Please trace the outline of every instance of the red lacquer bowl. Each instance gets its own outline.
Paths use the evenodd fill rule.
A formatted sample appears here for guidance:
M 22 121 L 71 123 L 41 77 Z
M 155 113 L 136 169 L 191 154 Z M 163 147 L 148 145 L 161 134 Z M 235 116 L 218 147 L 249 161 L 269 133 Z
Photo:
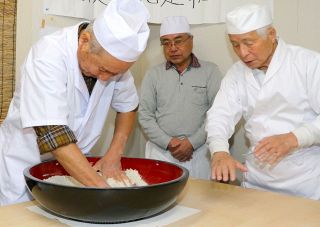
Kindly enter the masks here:
M 189 175 L 188 170 L 180 166 L 166 162 L 148 159 L 123 157 L 121 161 L 123 170 L 131 168 L 138 170 L 143 179 L 150 185 L 146 186 L 121 188 L 111 188 L 105 189 L 97 188 L 64 186 L 43 181 L 51 176 L 60 175 L 68 175 L 61 165 L 55 160 L 41 163 L 24 170 L 24 174 L 27 186 L 34 198 L 47 210 L 57 215 L 67 218 L 85 222 L 98 223 L 113 223 L 126 222 L 146 218 L 157 214 L 165 210 L 174 204 L 178 195 L 183 189 L 187 181 Z M 87 157 L 92 166 L 100 157 Z

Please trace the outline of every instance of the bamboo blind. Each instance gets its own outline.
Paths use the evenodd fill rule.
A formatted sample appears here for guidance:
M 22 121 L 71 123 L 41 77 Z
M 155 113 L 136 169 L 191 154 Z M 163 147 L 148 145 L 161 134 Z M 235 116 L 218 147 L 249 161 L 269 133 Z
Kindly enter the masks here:
M 16 24 L 16 4 L 17 0 L 0 0 L 0 124 L 6 116 L 11 99 L 13 95 L 15 84 L 15 58 Z

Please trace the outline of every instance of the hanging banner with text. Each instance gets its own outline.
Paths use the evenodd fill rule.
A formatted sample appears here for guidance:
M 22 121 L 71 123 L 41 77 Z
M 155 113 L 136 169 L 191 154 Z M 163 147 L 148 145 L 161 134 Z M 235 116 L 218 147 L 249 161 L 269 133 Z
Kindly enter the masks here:
M 176 15 L 185 16 L 188 18 L 190 24 L 216 23 L 220 23 L 224 22 L 226 13 L 237 6 L 249 3 L 267 4 L 273 10 L 273 0 L 237 0 L 239 1 L 231 0 L 141 0 L 149 10 L 151 17 L 148 23 L 161 23 L 162 19 L 167 16 L 172 16 Z M 79 18 L 91 20 L 93 19 L 106 7 L 110 0 L 44 0 L 44 13 L 50 15 L 55 15 Z

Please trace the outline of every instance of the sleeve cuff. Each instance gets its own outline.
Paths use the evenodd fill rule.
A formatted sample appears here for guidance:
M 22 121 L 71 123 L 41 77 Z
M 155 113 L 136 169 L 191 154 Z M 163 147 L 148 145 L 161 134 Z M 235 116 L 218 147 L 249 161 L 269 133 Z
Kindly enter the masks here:
M 37 143 L 41 154 L 51 152 L 56 149 L 63 146 L 67 145 L 71 143 L 75 143 L 78 141 L 77 140 L 73 132 L 68 126 L 62 125 L 58 125 L 56 126 L 49 126 L 44 134 L 40 135 L 41 134 L 37 133 L 38 137 L 37 138 Z
M 296 137 L 298 141 L 298 144 L 299 148 L 308 147 L 314 144 L 314 138 L 313 134 L 308 127 L 304 126 L 302 126 L 292 131 L 292 132 Z
M 204 140 L 203 142 L 198 139 L 200 138 L 196 138 L 193 136 L 189 137 L 188 139 L 193 147 L 194 149 L 195 150 L 196 150 L 200 147 L 206 142 Z
M 208 142 L 209 149 L 211 154 L 211 157 L 214 153 L 223 151 L 229 153 L 230 153 L 229 150 L 229 146 L 228 142 L 222 141 L 224 140 L 217 140 L 219 139 L 215 140 L 210 142 Z

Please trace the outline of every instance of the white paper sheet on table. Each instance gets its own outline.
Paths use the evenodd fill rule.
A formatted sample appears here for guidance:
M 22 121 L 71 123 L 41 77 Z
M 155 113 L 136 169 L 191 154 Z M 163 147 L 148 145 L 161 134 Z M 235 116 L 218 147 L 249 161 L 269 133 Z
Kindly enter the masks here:
M 59 217 L 49 213 L 37 206 L 32 206 L 26 208 L 33 212 L 44 216 L 48 218 L 57 220 L 62 223 L 68 225 L 72 227 L 112 227 L 159 227 L 170 224 L 177 221 L 200 212 L 200 210 L 183 206 L 177 205 L 171 209 L 159 215 L 149 218 L 137 221 L 127 223 L 115 224 L 94 224 L 75 221 Z

